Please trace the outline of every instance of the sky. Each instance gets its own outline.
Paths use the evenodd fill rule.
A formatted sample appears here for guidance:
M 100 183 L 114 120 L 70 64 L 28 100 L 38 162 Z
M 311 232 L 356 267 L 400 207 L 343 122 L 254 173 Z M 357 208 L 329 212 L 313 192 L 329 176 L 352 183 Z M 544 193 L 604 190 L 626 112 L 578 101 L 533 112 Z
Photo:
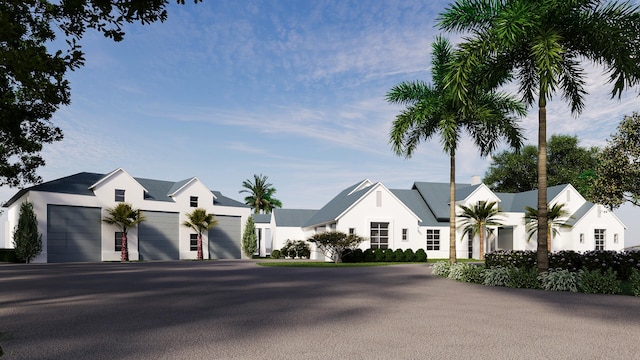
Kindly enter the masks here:
M 52 122 L 64 130 L 64 141 L 44 146 L 46 165 L 37 172 L 45 182 L 80 172 L 107 173 L 121 167 L 135 177 L 175 181 L 196 177 L 213 190 L 221 191 L 225 196 L 242 201 L 241 183 L 255 174 L 267 175 L 285 208 L 318 209 L 343 189 L 364 179 L 382 183 L 389 188 L 408 189 L 416 181 L 448 182 L 448 158 L 437 139 L 422 144 L 410 160 L 395 155 L 388 141 L 391 123 L 402 108 L 385 102 L 385 92 L 401 81 L 430 80 L 430 44 L 439 33 L 456 43 L 462 34 L 443 34 L 436 26 L 437 15 L 447 7 L 448 1 L 364 0 L 316 1 L 285 0 L 279 1 L 207 1 L 197 4 L 176 5 L 172 0 L 165 23 L 126 25 L 124 41 L 116 43 L 95 32 L 87 32 L 81 43 L 86 54 L 86 65 L 70 74 L 72 104 L 57 111 Z M 578 135 L 582 146 L 603 146 L 625 114 L 640 110 L 637 89 L 624 93 L 621 100 L 610 99 L 610 88 L 601 70 L 585 62 L 588 73 L 586 107 L 580 117 L 573 116 L 559 95 L 548 106 L 548 134 Z M 456 181 L 468 183 L 473 175 L 484 176 L 491 158 L 480 158 L 472 144 L 464 137 L 457 152 Z M 616 213 L 627 225 L 626 243 L 640 242 L 640 226 L 629 226 L 640 214 L 640 209 L 630 207 Z M 531 109 L 522 122 L 528 145 L 537 143 L 537 109 Z M 19 189 L 0 187 L 0 201 L 8 200 Z

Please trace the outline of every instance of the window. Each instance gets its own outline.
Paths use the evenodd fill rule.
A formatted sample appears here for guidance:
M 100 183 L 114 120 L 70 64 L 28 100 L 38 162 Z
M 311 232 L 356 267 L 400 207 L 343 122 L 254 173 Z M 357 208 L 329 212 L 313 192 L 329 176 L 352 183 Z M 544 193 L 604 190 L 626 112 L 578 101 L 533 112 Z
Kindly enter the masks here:
M 121 189 L 115 189 L 115 199 L 113 199 L 117 202 L 124 202 L 125 200 L 125 190 Z
M 371 249 L 388 249 L 389 232 L 388 227 L 389 229 L 389 223 L 377 222 L 370 222 L 371 229 L 370 233 Z
M 594 229 L 595 250 L 605 250 L 605 229 Z
M 614 234 L 614 243 L 617 244 L 618 244 L 618 234 Z
M 580 233 L 579 236 L 579 241 L 580 243 L 584 243 L 584 233 Z
M 190 234 L 190 251 L 197 251 L 197 246 L 198 234 Z
M 402 241 L 408 241 L 408 229 L 404 228 L 402 230 Z
M 355 228 L 349 228 L 348 231 L 348 235 L 355 235 Z
M 335 223 L 331 223 L 329 227 L 330 231 L 336 231 L 337 227 L 337 224 Z
M 431 250 L 435 251 L 440 250 L 440 230 L 438 229 L 427 229 L 426 232 L 426 236 L 427 244 L 426 246 L 427 250 Z
M 196 196 L 191 196 L 190 199 L 190 207 L 198 207 L 198 197 Z
M 115 251 L 122 251 L 122 242 L 123 232 L 115 232 L 114 245 L 115 243 L 114 250 Z

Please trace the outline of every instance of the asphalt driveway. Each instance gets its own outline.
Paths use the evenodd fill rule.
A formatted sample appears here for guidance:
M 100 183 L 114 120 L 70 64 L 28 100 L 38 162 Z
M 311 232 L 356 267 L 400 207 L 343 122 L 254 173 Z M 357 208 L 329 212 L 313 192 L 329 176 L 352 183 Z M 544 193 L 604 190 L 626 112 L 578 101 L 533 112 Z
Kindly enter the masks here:
M 432 276 L 430 267 L 425 264 L 362 268 L 279 268 L 261 267 L 250 261 L 174 262 L 74 264 L 0 264 L 0 344 L 6 353 L 1 359 L 390 359 L 640 359 L 640 299 L 626 296 L 592 295 L 488 287 L 456 282 Z

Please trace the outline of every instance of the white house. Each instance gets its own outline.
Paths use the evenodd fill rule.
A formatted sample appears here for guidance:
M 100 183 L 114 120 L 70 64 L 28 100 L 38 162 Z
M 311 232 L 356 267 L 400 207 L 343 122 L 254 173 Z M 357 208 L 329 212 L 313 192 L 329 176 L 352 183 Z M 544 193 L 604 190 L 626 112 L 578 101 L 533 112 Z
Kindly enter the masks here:
M 271 215 L 261 215 L 258 225 L 261 242 L 260 255 L 270 254 L 270 249 L 280 249 L 287 240 L 303 240 L 319 232 L 334 230 L 361 235 L 369 239 L 360 248 L 425 249 L 429 258 L 449 258 L 449 183 L 415 182 L 410 189 L 389 189 L 382 184 L 364 180 L 343 190 L 319 210 L 276 209 Z M 623 250 L 625 225 L 613 213 L 602 206 L 588 202 L 570 185 L 562 185 L 548 188 L 549 204 L 561 203 L 571 215 L 563 221 L 569 226 L 558 228 L 559 234 L 551 239 L 552 251 L 565 250 L 581 251 L 598 249 L 607 250 Z M 485 248 L 487 252 L 499 249 L 512 250 L 536 250 L 535 237 L 529 242 L 524 223 L 525 206 L 537 207 L 537 191 L 532 191 L 515 194 L 495 193 L 477 179 L 470 184 L 456 184 L 456 205 L 473 205 L 479 202 L 497 202 L 502 212 L 501 226 L 488 229 Z M 462 239 L 463 231 L 459 226 L 456 230 L 457 248 L 457 258 L 479 258 L 479 237 Z M 314 251 L 311 258 L 322 259 L 321 255 Z
M 116 261 L 120 259 L 119 236 L 117 228 L 102 221 L 106 216 L 106 210 L 122 202 L 130 203 L 135 208 L 142 210 L 146 220 L 128 232 L 129 255 L 131 260 L 172 260 L 196 258 L 196 234 L 189 228 L 181 225 L 186 219 L 186 214 L 197 208 L 202 208 L 215 215 L 218 225 L 203 235 L 203 253 L 205 258 L 241 258 L 241 238 L 244 226 L 250 214 L 250 207 L 209 189 L 195 177 L 176 182 L 131 177 L 124 169 L 119 168 L 107 174 L 80 173 L 34 186 L 21 190 L 4 205 L 7 209 L 7 219 L 4 225 L 7 249 L 12 247 L 11 231 L 17 223 L 20 205 L 25 201 L 33 203 L 43 241 L 43 251 L 33 262 Z

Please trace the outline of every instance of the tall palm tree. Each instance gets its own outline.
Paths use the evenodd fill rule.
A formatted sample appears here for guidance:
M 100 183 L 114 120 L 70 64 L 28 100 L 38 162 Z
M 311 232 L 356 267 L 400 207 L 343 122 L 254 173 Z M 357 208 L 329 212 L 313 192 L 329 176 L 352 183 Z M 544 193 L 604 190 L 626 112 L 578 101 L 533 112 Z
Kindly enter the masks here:
M 557 236 L 559 232 L 558 228 L 571 228 L 571 225 L 567 224 L 566 221 L 570 214 L 563 206 L 566 204 L 556 203 L 547 211 L 547 228 L 545 233 L 547 237 L 547 251 L 551 251 L 551 245 L 552 233 Z M 528 242 L 538 231 L 538 213 L 537 209 L 527 206 L 526 205 L 524 218 L 526 226 L 526 230 L 528 235 L 527 240 Z
M 612 96 L 620 97 L 624 88 L 636 86 L 640 81 L 640 63 L 637 58 L 640 53 L 640 7 L 627 2 L 592 0 L 513 0 L 509 1 L 457 0 L 439 16 L 439 24 L 442 29 L 452 31 L 466 31 L 471 33 L 460 46 L 460 50 L 445 83 L 456 95 L 456 99 L 464 104 L 473 100 L 468 90 L 474 69 L 480 64 L 484 64 L 486 69 L 485 78 L 492 83 L 503 77 L 513 77 L 519 84 L 519 91 L 525 103 L 531 105 L 538 103 L 538 212 L 537 259 L 539 272 L 547 271 L 549 265 L 546 232 L 547 223 L 546 110 L 547 101 L 557 92 L 569 103 L 574 116 L 584 109 L 585 83 L 585 72 L 579 61 L 588 60 L 603 67 L 609 77 L 609 83 L 613 83 Z
M 209 213 L 204 209 L 200 208 L 196 208 L 190 213 L 185 214 L 188 220 L 185 220 L 182 225 L 190 228 L 197 232 L 197 260 L 203 260 L 202 237 L 203 232 L 212 229 L 218 223 L 214 215 Z
M 276 191 L 272 184 L 267 182 L 268 177 L 265 175 L 254 174 L 253 183 L 250 179 L 243 181 L 242 185 L 245 189 L 238 192 L 241 193 L 250 193 L 245 199 L 245 203 L 253 208 L 256 214 L 263 212 L 266 213 L 271 213 L 274 208 L 281 208 L 282 204 L 281 201 L 273 197 Z
M 498 207 L 496 201 L 492 202 L 480 202 L 472 206 L 459 205 L 462 211 L 458 216 L 463 219 L 460 225 L 463 229 L 462 239 L 467 235 L 469 235 L 473 238 L 479 235 L 480 245 L 480 260 L 484 260 L 484 253 L 485 235 L 487 226 L 497 226 L 502 225 L 500 218 L 501 211 Z
M 119 203 L 118 205 L 112 208 L 106 208 L 107 216 L 102 221 L 108 224 L 114 225 L 122 232 L 121 251 L 121 262 L 129 261 L 128 242 L 128 232 L 129 230 L 145 220 L 145 218 L 141 211 L 133 208 L 131 204 L 127 203 Z
M 515 116 L 525 115 L 525 109 L 523 105 L 509 96 L 493 91 L 486 86 L 477 85 L 473 100 L 463 107 L 459 105 L 454 96 L 444 85 L 444 80 L 447 70 L 446 65 L 453 60 L 453 52 L 450 43 L 442 37 L 437 37 L 432 46 L 432 84 L 427 84 L 421 81 L 403 82 L 393 87 L 386 95 L 387 102 L 406 106 L 393 122 L 390 134 L 390 142 L 396 154 L 407 158 L 411 157 L 418 144 L 439 135 L 445 153 L 449 155 L 450 161 L 449 191 L 450 199 L 450 214 L 449 258 L 451 262 L 456 262 L 455 189 L 455 154 L 463 129 L 469 134 L 483 157 L 493 152 L 502 138 L 506 139 L 511 147 L 519 149 L 522 144 L 522 135 Z M 477 67 L 476 78 L 481 79 L 481 69 Z

